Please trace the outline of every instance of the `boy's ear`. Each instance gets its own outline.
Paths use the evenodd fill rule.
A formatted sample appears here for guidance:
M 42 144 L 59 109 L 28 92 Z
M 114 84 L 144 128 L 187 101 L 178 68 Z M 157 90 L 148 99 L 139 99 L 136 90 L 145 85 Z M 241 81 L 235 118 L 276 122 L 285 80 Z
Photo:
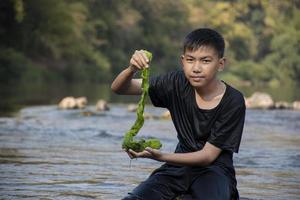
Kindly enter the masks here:
M 184 66 L 183 62 L 184 56 L 185 55 L 181 55 L 180 57 L 182 68 Z
M 218 71 L 223 71 L 225 67 L 226 59 L 224 56 L 223 58 L 219 59 L 219 64 Z

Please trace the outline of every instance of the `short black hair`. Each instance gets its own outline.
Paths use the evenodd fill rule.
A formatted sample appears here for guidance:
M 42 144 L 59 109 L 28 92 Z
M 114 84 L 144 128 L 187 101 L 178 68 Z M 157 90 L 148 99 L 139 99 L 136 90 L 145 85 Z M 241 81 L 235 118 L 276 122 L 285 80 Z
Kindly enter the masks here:
M 217 51 L 220 58 L 222 58 L 224 55 L 225 44 L 224 39 L 221 34 L 220 35 L 217 31 L 207 28 L 200 28 L 191 32 L 185 37 L 183 45 L 183 51 L 185 54 L 186 50 L 189 50 L 194 51 L 198 49 L 202 46 L 209 46 L 213 47 Z

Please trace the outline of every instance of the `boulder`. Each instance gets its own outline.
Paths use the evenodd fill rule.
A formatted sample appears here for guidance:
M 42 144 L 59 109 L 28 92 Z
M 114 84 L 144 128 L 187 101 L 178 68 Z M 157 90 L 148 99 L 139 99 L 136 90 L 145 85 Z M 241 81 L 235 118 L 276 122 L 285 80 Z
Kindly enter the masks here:
M 85 97 L 80 97 L 75 99 L 76 101 L 76 108 L 82 109 L 86 107 L 87 103 L 87 98 Z
M 76 101 L 74 97 L 70 96 L 68 97 L 66 97 L 61 100 L 58 105 L 59 108 L 62 109 L 72 109 L 76 107 Z
M 246 99 L 245 103 L 247 108 L 264 109 L 269 109 L 274 108 L 274 102 L 272 98 L 269 94 L 260 92 L 255 92 L 251 97 L 247 98 Z
M 129 104 L 127 107 L 127 111 L 132 112 L 136 112 L 138 107 L 138 105 L 136 104 Z
M 96 110 L 99 111 L 106 111 L 110 109 L 107 102 L 105 100 L 101 99 L 97 101 L 96 106 Z
M 294 110 L 300 110 L 300 101 L 294 101 L 292 106 Z
M 284 101 L 280 101 L 275 103 L 275 108 L 278 109 L 291 109 L 292 107 L 293 106 L 289 103 Z
M 71 96 L 63 98 L 59 103 L 58 106 L 60 109 L 74 109 L 79 108 L 81 109 L 85 107 L 87 103 L 87 101 L 86 97 L 83 97 L 75 98 Z

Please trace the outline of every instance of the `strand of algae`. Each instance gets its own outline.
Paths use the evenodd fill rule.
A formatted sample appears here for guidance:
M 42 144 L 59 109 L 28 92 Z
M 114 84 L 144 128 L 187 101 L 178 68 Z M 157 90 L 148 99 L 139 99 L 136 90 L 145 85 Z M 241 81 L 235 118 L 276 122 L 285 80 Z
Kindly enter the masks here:
M 142 82 L 142 90 L 143 90 L 140 101 L 139 100 L 138 107 L 136 113 L 137 114 L 137 118 L 134 124 L 129 131 L 127 131 L 124 137 L 123 141 L 122 148 L 127 150 L 131 149 L 137 152 L 139 152 L 143 151 L 146 147 L 150 147 L 154 149 L 160 149 L 162 145 L 160 141 L 157 139 L 152 139 L 144 140 L 146 139 L 135 140 L 134 138 L 137 134 L 143 125 L 144 123 L 144 116 L 143 116 L 145 104 L 145 99 L 148 94 L 149 84 L 149 68 L 144 68 L 146 69 L 143 69 L 141 74 Z M 152 53 L 148 51 L 144 51 L 146 55 L 150 62 L 152 59 Z

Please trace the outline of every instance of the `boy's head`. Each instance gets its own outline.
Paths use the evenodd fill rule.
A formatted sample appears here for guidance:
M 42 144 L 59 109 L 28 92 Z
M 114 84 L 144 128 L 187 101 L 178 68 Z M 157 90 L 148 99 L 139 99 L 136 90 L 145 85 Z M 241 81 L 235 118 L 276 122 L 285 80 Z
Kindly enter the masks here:
M 211 29 L 207 28 L 200 28 L 193 31 L 186 36 L 184 41 L 183 48 L 183 52 L 184 54 L 187 50 L 190 51 L 194 51 L 204 46 L 207 47 L 211 47 L 215 49 L 218 54 L 219 58 L 222 58 L 224 55 L 225 43 L 223 37 L 217 32 Z
M 212 83 L 216 83 L 217 78 L 216 77 L 218 72 L 224 69 L 225 62 L 224 53 L 225 43 L 223 38 L 220 34 L 215 31 L 211 29 L 205 28 L 200 28 L 189 33 L 186 37 L 184 41 L 183 50 L 183 54 L 181 58 L 183 69 L 186 77 L 194 88 L 202 88 Z

